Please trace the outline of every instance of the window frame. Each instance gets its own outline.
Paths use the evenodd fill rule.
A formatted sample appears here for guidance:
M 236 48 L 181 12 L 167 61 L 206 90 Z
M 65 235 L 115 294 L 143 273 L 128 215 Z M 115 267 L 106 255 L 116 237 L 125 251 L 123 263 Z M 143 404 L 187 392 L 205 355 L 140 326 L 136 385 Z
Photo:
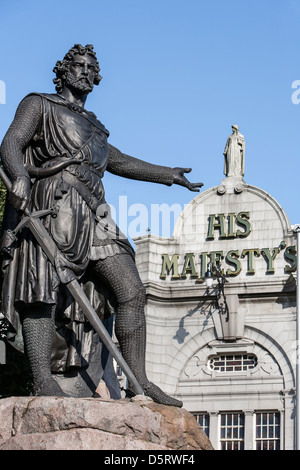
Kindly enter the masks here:
M 223 375 L 228 374 L 233 374 L 246 373 L 249 371 L 254 371 L 258 364 L 258 360 L 257 356 L 253 353 L 243 352 L 225 352 L 227 353 L 221 352 L 209 356 L 207 362 L 207 368 L 214 373 Z M 213 367 L 211 362 L 216 359 L 220 362 L 223 361 L 224 365 L 219 365 L 219 367 L 224 367 L 224 371 Z M 253 366 L 249 367 L 250 364 L 246 364 L 246 361 L 250 361 L 253 357 Z M 241 362 L 237 363 L 241 358 Z
M 219 414 L 218 432 L 219 436 L 218 441 L 220 450 L 245 450 L 245 414 L 241 411 L 220 411 Z M 231 442 L 235 444 L 240 448 L 234 449 L 222 448 L 224 444 L 227 448 L 227 444 Z M 238 417 L 238 422 L 234 423 L 233 415 Z M 222 417 L 226 418 L 226 422 L 222 425 Z M 229 429 L 231 432 L 231 437 L 228 439 L 228 435 Z M 222 437 L 222 431 L 224 428 L 224 436 L 227 434 L 226 437 Z M 235 429 L 237 433 L 237 437 L 234 437 Z M 230 416 L 232 423 L 228 422 Z M 242 435 L 239 434 L 242 429 Z M 241 418 L 243 422 L 240 422 Z
M 254 434 L 253 445 L 253 450 L 275 450 L 281 450 L 281 439 L 282 421 L 281 412 L 278 410 L 255 410 L 253 417 L 254 420 L 253 425 Z M 263 415 L 268 414 L 268 420 L 266 424 L 262 423 L 259 424 L 260 428 L 266 427 L 267 437 L 257 437 L 257 425 L 258 427 L 257 419 L 259 415 Z M 265 441 L 269 447 L 270 442 L 276 443 L 273 449 L 268 448 L 264 449 L 263 448 L 259 449 L 257 448 L 257 444 L 259 443 L 263 444 Z M 273 415 L 274 422 L 277 416 L 278 422 L 276 423 L 269 423 L 270 415 Z M 273 436 L 269 436 L 269 432 L 271 428 L 273 431 Z M 261 433 L 262 435 L 263 430 L 261 428 Z M 272 428 L 269 427 L 271 424 Z M 275 431 L 277 427 L 277 432 Z

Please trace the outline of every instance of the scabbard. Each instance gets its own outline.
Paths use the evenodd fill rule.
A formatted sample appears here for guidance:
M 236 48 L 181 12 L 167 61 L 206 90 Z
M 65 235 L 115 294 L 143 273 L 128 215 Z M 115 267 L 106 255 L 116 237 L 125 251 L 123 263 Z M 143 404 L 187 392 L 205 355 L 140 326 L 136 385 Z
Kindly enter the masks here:
M 77 280 L 74 279 L 65 284 L 75 301 L 79 304 L 87 319 L 93 327 L 103 343 L 121 368 L 133 388 L 136 394 L 144 394 L 144 392 L 131 370 L 114 343 L 105 327 L 93 308 L 89 300 Z M 29 217 L 31 216 L 30 212 L 27 208 L 24 213 L 28 218 L 27 226 L 43 250 L 50 262 L 55 268 L 55 260 L 57 256 L 63 257 L 63 255 L 58 249 L 54 241 L 44 226 L 39 218 Z M 12 186 L 11 182 L 1 167 L 0 168 L 0 177 L 2 180 L 8 191 L 10 191 Z

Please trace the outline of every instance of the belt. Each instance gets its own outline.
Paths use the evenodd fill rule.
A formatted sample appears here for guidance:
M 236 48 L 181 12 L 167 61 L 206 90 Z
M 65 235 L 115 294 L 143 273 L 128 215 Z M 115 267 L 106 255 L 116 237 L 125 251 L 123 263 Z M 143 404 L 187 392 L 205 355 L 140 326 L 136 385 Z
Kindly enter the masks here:
M 28 173 L 31 178 L 41 179 L 53 176 L 59 173 L 64 169 L 71 165 L 79 165 L 87 167 L 89 171 L 94 173 L 101 178 L 103 177 L 103 171 L 100 171 L 95 164 L 85 162 L 82 160 L 73 158 L 71 159 L 66 159 L 58 158 L 56 162 L 53 165 L 45 167 L 36 167 L 32 165 L 26 164 L 25 163 L 25 167 Z
M 92 191 L 82 182 L 74 175 L 73 174 L 68 172 L 69 171 L 62 171 L 60 174 L 63 182 L 64 182 L 68 184 L 74 188 L 82 197 L 93 212 L 96 213 L 97 208 L 101 203 L 101 201 L 93 195 Z

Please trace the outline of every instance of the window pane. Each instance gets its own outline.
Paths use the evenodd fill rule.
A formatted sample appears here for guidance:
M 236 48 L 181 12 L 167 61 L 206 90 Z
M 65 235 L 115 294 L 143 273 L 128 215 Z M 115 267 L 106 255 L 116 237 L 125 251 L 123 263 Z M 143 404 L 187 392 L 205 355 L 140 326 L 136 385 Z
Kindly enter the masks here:
M 263 426 L 262 429 L 262 436 L 263 438 L 267 438 L 268 436 L 268 430 L 267 426 Z
M 274 415 L 275 414 L 271 413 L 269 415 L 269 424 L 272 425 L 274 421 Z
M 260 413 L 256 415 L 256 419 L 257 425 L 260 425 L 261 423 L 261 414 Z
M 262 424 L 265 425 L 267 424 L 267 413 L 263 413 L 262 418 Z

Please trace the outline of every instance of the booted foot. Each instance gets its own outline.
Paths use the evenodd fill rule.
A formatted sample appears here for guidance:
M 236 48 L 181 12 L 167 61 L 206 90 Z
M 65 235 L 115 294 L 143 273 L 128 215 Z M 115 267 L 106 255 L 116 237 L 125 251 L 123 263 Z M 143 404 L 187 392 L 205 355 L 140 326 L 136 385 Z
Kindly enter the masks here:
M 35 396 L 50 396 L 62 397 L 66 397 L 70 396 L 63 392 L 63 391 L 56 381 L 51 377 L 51 378 L 47 379 L 34 388 L 35 394 L 34 392 Z
M 143 387 L 146 396 L 152 398 L 155 402 L 160 404 L 178 407 L 182 407 L 183 403 L 180 401 L 174 398 L 169 396 L 165 393 L 157 386 L 154 384 L 150 382 L 148 382 L 146 386 Z

